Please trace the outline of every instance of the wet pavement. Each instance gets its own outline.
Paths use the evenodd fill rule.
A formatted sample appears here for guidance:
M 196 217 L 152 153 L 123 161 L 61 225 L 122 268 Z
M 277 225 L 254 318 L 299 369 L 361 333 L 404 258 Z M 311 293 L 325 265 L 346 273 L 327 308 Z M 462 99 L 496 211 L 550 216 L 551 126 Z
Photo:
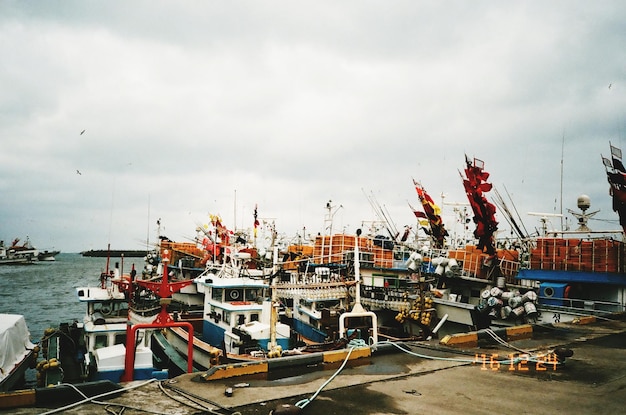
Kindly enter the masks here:
M 626 322 L 614 321 L 582 325 L 561 324 L 534 328 L 533 338 L 504 344 L 495 343 L 479 347 L 456 349 L 441 346 L 436 340 L 403 345 L 404 351 L 387 346 L 367 358 L 351 361 L 333 378 L 343 362 L 317 364 L 292 371 L 288 370 L 205 382 L 196 374 L 188 374 L 167 381 L 147 383 L 134 382 L 135 389 L 107 401 L 109 413 L 120 413 L 123 404 L 127 406 L 123 414 L 156 413 L 185 415 L 207 413 L 230 414 L 304 414 L 361 414 L 365 415 L 434 413 L 439 415 L 456 414 L 610 414 L 623 413 L 626 400 Z M 107 413 L 107 406 L 87 403 L 62 412 L 66 414 L 82 414 Z M 562 364 L 555 364 L 549 352 L 559 346 L 573 351 L 574 355 Z M 0 413 L 29 414 L 46 413 L 50 408 L 27 407 L 2 411 Z M 499 362 L 510 355 L 523 358 L 512 362 Z M 539 358 L 524 360 L 525 353 Z M 232 387 L 232 394 L 225 392 Z M 294 407 L 298 402 L 303 408 Z

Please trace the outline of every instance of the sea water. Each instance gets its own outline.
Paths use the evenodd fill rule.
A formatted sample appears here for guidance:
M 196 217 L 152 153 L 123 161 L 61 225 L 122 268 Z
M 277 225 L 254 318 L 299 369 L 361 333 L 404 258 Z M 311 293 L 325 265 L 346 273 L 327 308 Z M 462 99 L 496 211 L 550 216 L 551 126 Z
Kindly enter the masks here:
M 76 287 L 99 286 L 99 275 L 107 269 L 107 258 L 82 257 L 79 253 L 61 253 L 56 256 L 56 261 L 42 261 L 27 265 L 0 265 L 0 313 L 20 314 L 24 316 L 31 335 L 31 340 L 34 344 L 39 342 L 46 328 L 58 328 L 60 323 L 77 321 L 82 322 L 87 307 L 86 303 L 79 302 L 76 291 Z M 129 272 L 132 264 L 138 269 L 142 269 L 144 263 L 143 258 L 125 258 L 123 264 L 120 258 L 110 258 L 109 263 L 109 269 L 113 269 L 117 262 L 124 272 Z

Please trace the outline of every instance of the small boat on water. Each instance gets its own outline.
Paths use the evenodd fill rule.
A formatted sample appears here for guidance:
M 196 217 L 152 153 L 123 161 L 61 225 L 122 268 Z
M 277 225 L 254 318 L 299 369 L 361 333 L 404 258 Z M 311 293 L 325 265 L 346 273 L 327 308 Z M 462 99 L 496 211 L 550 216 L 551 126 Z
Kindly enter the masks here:
M 57 255 L 61 252 L 58 250 L 51 250 L 53 251 L 46 250 L 42 250 L 44 251 L 39 251 L 37 258 L 38 261 L 55 261 L 56 259 L 56 255 Z
M 27 369 L 34 367 L 40 347 L 31 343 L 30 334 L 24 316 L 16 314 L 0 314 L 0 315 L 0 392 L 4 392 L 21 387 L 25 381 L 25 373 Z

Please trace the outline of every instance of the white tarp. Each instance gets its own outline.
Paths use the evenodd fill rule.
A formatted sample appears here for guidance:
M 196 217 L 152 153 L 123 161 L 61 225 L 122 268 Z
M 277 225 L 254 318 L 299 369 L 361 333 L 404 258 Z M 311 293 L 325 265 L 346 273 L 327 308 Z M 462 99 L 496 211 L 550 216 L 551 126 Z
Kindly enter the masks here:
M 7 314 L 0 314 L 0 382 L 4 380 L 11 372 L 17 364 L 21 362 L 34 347 L 30 340 L 30 333 L 28 329 L 23 315 Z

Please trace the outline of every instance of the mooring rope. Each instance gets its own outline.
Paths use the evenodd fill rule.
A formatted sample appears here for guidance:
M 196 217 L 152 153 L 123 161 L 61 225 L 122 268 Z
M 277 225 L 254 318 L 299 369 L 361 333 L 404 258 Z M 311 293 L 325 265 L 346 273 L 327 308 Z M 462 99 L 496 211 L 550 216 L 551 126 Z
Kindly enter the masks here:
M 364 340 L 360 339 L 353 339 L 348 343 L 349 349 L 347 354 L 342 364 L 339 368 L 328 380 L 324 382 L 310 398 L 303 399 L 294 405 L 302 409 L 317 397 L 317 396 L 337 375 L 343 370 L 347 363 L 352 352 L 355 348 L 368 346 Z
M 100 405 L 113 405 L 145 412 L 153 413 L 159 415 L 170 415 L 167 413 L 143 409 L 126 405 L 109 402 L 101 402 L 96 400 L 98 399 L 107 396 L 121 393 L 144 386 L 158 380 L 156 379 L 150 379 L 148 381 L 135 385 L 100 394 L 92 397 L 88 397 L 73 384 L 65 383 L 60 384 L 57 386 L 67 386 L 73 389 L 84 398 L 83 400 L 58 408 L 45 412 L 39 415 L 49 415 L 64 411 L 86 403 L 92 403 Z

